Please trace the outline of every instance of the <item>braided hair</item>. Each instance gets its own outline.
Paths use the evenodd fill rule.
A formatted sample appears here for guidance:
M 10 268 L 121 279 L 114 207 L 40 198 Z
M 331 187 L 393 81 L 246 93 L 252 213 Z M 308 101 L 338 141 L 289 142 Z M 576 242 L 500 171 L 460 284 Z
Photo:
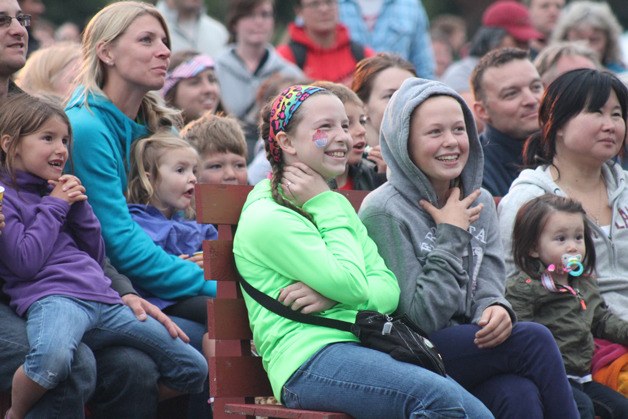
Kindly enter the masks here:
M 313 221 L 311 215 L 285 197 L 283 190 L 280 186 L 285 166 L 283 152 L 277 143 L 275 137 L 276 133 L 282 131 L 289 135 L 294 131 L 294 127 L 298 125 L 301 119 L 298 108 L 308 97 L 314 94 L 324 94 L 333 95 L 329 91 L 319 87 L 296 85 L 289 87 L 264 106 L 261 112 L 262 120 L 260 127 L 260 133 L 264 143 L 267 158 L 271 165 L 271 191 L 273 199 L 279 204 L 295 211 L 309 220 Z

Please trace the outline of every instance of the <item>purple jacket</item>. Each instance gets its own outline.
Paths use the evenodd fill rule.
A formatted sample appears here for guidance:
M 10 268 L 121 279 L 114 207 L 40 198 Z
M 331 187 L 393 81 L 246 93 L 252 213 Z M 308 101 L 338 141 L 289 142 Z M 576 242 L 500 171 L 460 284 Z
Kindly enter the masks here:
M 150 205 L 134 204 L 128 204 L 129 211 L 133 220 L 149 235 L 153 242 L 165 250 L 169 254 L 177 256 L 184 254 L 191 255 L 198 251 L 202 251 L 202 241 L 207 240 L 217 240 L 217 232 L 214 226 L 210 224 L 200 224 L 193 220 L 185 219 L 182 212 L 175 213 L 172 218 L 168 219 L 156 208 Z M 162 310 L 171 305 L 175 304 L 177 300 L 160 298 L 138 286 L 135 287 L 141 296 Z M 177 278 L 172 278 L 171 282 L 176 283 Z M 215 285 L 214 287 L 212 296 L 215 296 Z
M 111 280 L 105 276 L 102 267 L 104 261 L 105 251 L 99 223 L 87 201 L 70 204 L 60 199 L 49 197 L 50 189 L 45 180 L 31 174 L 17 171 L 16 175 L 17 188 L 6 174 L 0 178 L 0 185 L 5 187 L 3 204 L 6 226 L 0 236 L 0 277 L 5 280 L 3 290 L 11 299 L 10 305 L 20 316 L 24 315 L 32 303 L 48 295 L 61 295 L 110 304 L 121 303 L 120 297 L 111 287 Z

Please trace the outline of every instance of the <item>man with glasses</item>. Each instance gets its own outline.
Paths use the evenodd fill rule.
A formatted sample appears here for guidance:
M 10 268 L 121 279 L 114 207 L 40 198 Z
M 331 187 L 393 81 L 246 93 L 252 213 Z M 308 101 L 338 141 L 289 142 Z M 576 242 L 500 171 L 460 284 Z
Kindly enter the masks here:
M 351 40 L 347 28 L 339 22 L 337 0 L 296 0 L 295 13 L 298 19 L 288 27 L 289 39 L 288 44 L 277 47 L 277 52 L 287 60 L 295 64 L 302 69 L 305 75 L 315 80 L 325 80 L 350 85 L 357 62 L 364 58 L 374 55 L 373 50 L 357 42 Z
M 85 405 L 93 394 L 90 407 L 93 418 L 142 418 L 153 417 L 157 414 L 159 373 L 155 364 L 146 354 L 133 348 L 123 347 L 111 347 L 100 350 L 94 355 L 86 345 L 80 343 L 75 354 L 69 378 L 44 396 L 28 414 L 26 418 L 83 418 L 85 414 Z M 22 12 L 17 0 L 0 0 L 0 101 L 12 94 L 22 92 L 11 80 L 11 76 L 25 65 L 27 51 L 30 16 Z M 24 319 L 17 316 L 9 306 L 6 296 L 0 290 L 0 392 L 7 394 L 11 388 L 13 375 L 28 354 L 29 347 Z M 107 263 L 105 267 L 106 274 L 112 281 L 112 287 L 123 296 L 123 301 L 141 318 L 150 315 L 164 324 L 173 336 L 181 335 L 181 330 L 160 311 L 135 295 L 129 279 L 118 273 Z M 4 224 L 4 217 L 0 215 L 0 229 Z M 0 289 L 4 283 L 0 280 Z
M 21 9 L 15 0 L 0 0 L 0 100 L 6 97 L 9 91 L 10 79 L 11 75 L 24 66 L 26 59 L 28 40 L 28 36 L 27 29 L 30 24 L 30 16 L 22 13 Z
M 340 20 L 350 31 L 351 39 L 368 46 L 379 52 L 388 52 L 397 54 L 413 64 L 419 77 L 433 79 L 435 66 L 434 58 L 429 33 L 429 21 L 421 0 L 339 0 L 339 12 Z

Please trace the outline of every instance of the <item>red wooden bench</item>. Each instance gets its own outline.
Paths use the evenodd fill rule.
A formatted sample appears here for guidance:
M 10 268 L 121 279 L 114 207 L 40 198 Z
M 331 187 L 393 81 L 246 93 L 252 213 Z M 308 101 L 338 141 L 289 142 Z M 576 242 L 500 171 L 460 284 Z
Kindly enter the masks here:
M 251 354 L 251 344 L 252 334 L 249 326 L 247 311 L 238 285 L 235 264 L 232 251 L 233 237 L 239 218 L 242 207 L 251 188 L 247 186 L 197 184 L 196 192 L 197 222 L 217 224 L 219 240 L 205 241 L 203 245 L 205 274 L 206 279 L 217 279 L 217 297 L 208 302 L 208 336 L 215 341 L 215 353 L 207 354 L 210 373 L 210 394 L 214 399 L 214 419 L 220 419 L 233 415 L 259 416 L 276 418 L 349 419 L 348 415 L 340 413 L 298 410 L 276 405 L 262 405 L 254 403 L 254 397 L 267 397 L 272 395 L 271 388 L 260 358 Z M 363 191 L 339 191 L 349 199 L 357 210 L 367 192 Z

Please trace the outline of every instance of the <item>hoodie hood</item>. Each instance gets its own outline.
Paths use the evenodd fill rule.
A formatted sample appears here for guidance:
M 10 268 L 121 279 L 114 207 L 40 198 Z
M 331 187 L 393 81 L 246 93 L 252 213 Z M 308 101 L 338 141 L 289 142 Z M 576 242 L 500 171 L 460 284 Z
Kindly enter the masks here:
M 265 60 L 260 68 L 256 69 L 254 74 L 247 68 L 243 60 L 237 55 L 236 48 L 236 44 L 230 44 L 226 50 L 216 58 L 216 70 L 221 72 L 221 75 L 230 76 L 234 78 L 242 84 L 250 83 L 251 79 L 265 79 L 276 73 L 288 73 L 303 76 L 303 73 L 293 64 L 288 62 L 278 55 L 272 44 L 267 44 Z M 255 91 L 251 91 L 251 96 L 254 96 Z M 223 82 L 220 79 L 221 87 Z
M 228 49 L 216 58 L 216 73 L 222 92 L 233 92 L 233 94 L 226 94 L 222 96 L 221 100 L 228 112 L 241 119 L 245 119 L 252 124 L 257 124 L 259 110 L 255 103 L 256 99 L 255 94 L 263 82 L 276 73 L 289 77 L 300 79 L 305 78 L 303 72 L 295 65 L 287 61 L 278 55 L 274 47 L 270 44 L 266 45 L 267 56 L 261 66 L 252 73 L 241 58 L 236 54 L 236 44 L 231 44 Z
M 412 162 L 408 150 L 408 144 L 410 133 L 410 124 L 413 111 L 426 100 L 433 96 L 449 96 L 458 101 L 462 108 L 469 141 L 469 155 L 468 160 L 461 173 L 462 191 L 464 197 L 481 186 L 484 162 L 482 150 L 472 112 L 459 94 L 443 83 L 419 78 L 410 78 L 403 83 L 398 91 L 394 93 L 384 112 L 380 133 L 380 140 L 383 157 L 390 169 L 388 173 L 388 181 L 399 193 L 412 202 L 417 202 L 424 198 L 436 206 L 437 198 L 435 190 L 426 175 Z
M 79 86 L 74 91 L 65 109 L 72 122 L 74 120 L 72 114 L 81 114 L 81 108 L 86 108 L 87 111 L 96 116 L 99 122 L 103 123 L 122 148 L 127 172 L 130 170 L 130 150 L 132 142 L 137 139 L 151 135 L 146 126 L 131 119 L 125 114 L 110 100 L 104 95 L 91 92 L 86 93 L 83 86 Z

